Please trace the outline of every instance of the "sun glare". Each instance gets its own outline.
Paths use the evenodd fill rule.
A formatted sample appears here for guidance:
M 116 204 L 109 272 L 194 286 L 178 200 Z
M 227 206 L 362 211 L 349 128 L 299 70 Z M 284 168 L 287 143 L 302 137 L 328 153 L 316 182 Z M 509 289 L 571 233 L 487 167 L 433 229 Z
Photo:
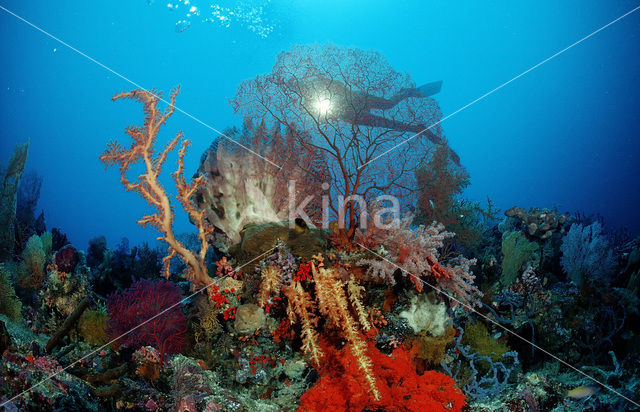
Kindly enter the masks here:
M 331 103 L 330 100 L 325 98 L 326 99 L 318 100 L 316 103 L 316 107 L 320 115 L 327 115 L 331 107 Z

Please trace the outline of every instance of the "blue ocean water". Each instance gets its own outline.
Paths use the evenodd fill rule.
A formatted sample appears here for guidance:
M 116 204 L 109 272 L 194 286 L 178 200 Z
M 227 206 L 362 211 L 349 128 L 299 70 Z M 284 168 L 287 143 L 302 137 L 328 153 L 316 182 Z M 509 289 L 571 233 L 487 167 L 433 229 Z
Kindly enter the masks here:
M 443 79 L 443 89 L 437 97 L 445 117 L 635 7 L 635 1 L 496 2 L 370 1 L 258 1 L 261 31 L 251 27 L 255 22 L 237 19 L 225 24 L 204 21 L 206 11 L 216 2 L 199 2 L 200 16 L 191 16 L 187 30 L 175 24 L 187 18 L 186 5 L 174 11 L 164 2 L 100 0 L 89 2 L 5 1 L 0 4 L 61 41 L 56 41 L 5 11 L 0 12 L 1 47 L 0 148 L 4 162 L 15 144 L 31 139 L 28 167 L 44 176 L 39 208 L 45 209 L 48 226 L 63 227 L 75 244 L 83 245 L 93 236 L 104 234 L 112 244 L 125 235 L 134 243 L 154 237 L 135 225 L 144 201 L 114 185 L 116 170 L 105 173 L 97 157 L 108 140 L 122 136 L 123 126 L 132 122 L 138 107 L 111 103 L 110 98 L 116 92 L 133 89 L 133 85 L 101 66 L 96 61 L 141 86 L 167 91 L 176 84 L 182 86 L 178 107 L 219 130 L 241 123 L 228 104 L 239 82 L 269 71 L 278 53 L 294 44 L 325 43 L 377 50 L 400 72 L 408 72 L 417 84 Z M 487 195 L 503 210 L 515 205 L 548 207 L 556 206 L 561 210 L 601 214 L 609 225 L 628 227 L 634 235 L 640 233 L 639 184 L 640 15 L 636 12 L 549 61 L 443 122 L 445 134 L 471 174 L 472 184 L 465 192 L 469 198 L 483 200 Z M 182 129 L 193 144 L 187 159 L 191 167 L 217 134 L 180 113 L 170 123 L 171 131 Z M 179 222 L 186 231 L 189 225 L 184 218 Z M 87 56 L 68 48 L 62 41 Z

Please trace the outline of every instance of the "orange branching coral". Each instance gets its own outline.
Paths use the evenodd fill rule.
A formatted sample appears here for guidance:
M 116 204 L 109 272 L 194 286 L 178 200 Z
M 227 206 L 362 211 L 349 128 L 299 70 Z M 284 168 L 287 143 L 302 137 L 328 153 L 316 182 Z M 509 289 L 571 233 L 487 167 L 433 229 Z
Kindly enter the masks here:
M 264 307 L 269 303 L 269 299 L 280 294 L 280 285 L 282 276 L 280 270 L 275 266 L 269 266 L 261 271 L 262 280 L 258 294 L 258 302 L 259 306 Z
M 135 90 L 115 95 L 111 100 L 132 99 L 142 103 L 145 116 L 143 126 L 129 126 L 125 131 L 133 140 L 129 148 L 124 148 L 113 140 L 99 158 L 106 166 L 119 165 L 121 181 L 127 191 L 137 191 L 157 212 L 145 216 L 137 222 L 142 226 L 151 225 L 163 234 L 158 239 L 168 243 L 169 253 L 163 260 L 165 278 L 170 276 L 170 260 L 178 255 L 182 259 L 187 267 L 186 278 L 192 281 L 193 287 L 210 285 L 212 281 L 208 274 L 205 258 L 209 245 L 207 239 L 213 230 L 205 224 L 202 212 L 197 211 L 191 202 L 191 197 L 204 183 L 204 177 L 198 177 L 187 183 L 184 177 L 184 157 L 190 141 L 183 138 L 182 132 L 177 133 L 159 154 L 155 152 L 155 145 L 160 128 L 173 113 L 175 109 L 175 100 L 181 88 L 177 87 L 171 92 L 169 106 L 163 111 L 158 108 L 158 103 L 161 99 L 159 92 L 142 90 Z M 178 168 L 172 175 L 177 186 L 178 199 L 198 229 L 198 237 L 200 241 L 200 252 L 195 254 L 176 239 L 172 228 L 174 216 L 169 197 L 159 180 L 160 173 L 169 153 L 176 147 L 181 142 L 181 147 L 178 151 Z M 145 171 L 134 181 L 130 181 L 127 174 L 131 167 L 141 160 Z

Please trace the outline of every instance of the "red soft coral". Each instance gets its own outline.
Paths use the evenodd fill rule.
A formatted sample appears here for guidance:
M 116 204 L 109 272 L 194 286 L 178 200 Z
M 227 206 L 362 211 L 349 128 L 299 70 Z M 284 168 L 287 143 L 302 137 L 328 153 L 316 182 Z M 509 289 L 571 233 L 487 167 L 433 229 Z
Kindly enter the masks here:
M 307 263 L 303 264 L 300 265 L 298 270 L 296 274 L 293 279 L 296 282 L 301 282 L 305 280 L 309 280 L 313 277 L 311 275 L 312 265 L 312 261 L 308 261 Z
M 465 398 L 461 391 L 454 386 L 454 380 L 446 375 L 433 371 L 427 371 L 422 376 L 416 373 L 408 350 L 401 348 L 395 349 L 390 357 L 379 351 L 371 340 L 368 340 L 368 354 L 374 363 L 374 372 L 381 395 L 380 400 L 375 401 L 368 389 L 367 383 L 363 380 L 355 358 L 346 347 L 338 351 L 324 341 L 323 348 L 325 356 L 320 372 L 320 378 L 315 385 L 301 396 L 298 411 L 312 412 L 317 411 L 350 411 L 359 412 L 365 409 L 372 410 L 382 409 L 388 412 L 429 411 L 460 411 L 465 404 Z

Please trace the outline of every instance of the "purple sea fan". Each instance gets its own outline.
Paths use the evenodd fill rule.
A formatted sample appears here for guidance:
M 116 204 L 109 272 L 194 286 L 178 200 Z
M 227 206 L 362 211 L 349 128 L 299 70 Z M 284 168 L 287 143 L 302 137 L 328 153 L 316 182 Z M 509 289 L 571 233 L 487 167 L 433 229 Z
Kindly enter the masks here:
M 562 253 L 561 264 L 569 279 L 573 281 L 576 285 L 580 286 L 586 281 L 602 284 L 609 284 L 616 272 L 616 261 L 608 240 L 602 232 L 602 227 L 599 222 L 595 222 L 588 226 L 573 224 L 563 239 L 560 249 Z
M 119 344 L 131 347 L 138 347 L 144 345 L 150 345 L 156 347 L 162 356 L 159 362 L 163 363 L 165 354 L 179 352 L 182 348 L 187 330 L 186 319 L 182 311 L 182 297 L 180 289 L 173 283 L 163 280 L 157 280 L 141 279 L 122 292 L 110 295 L 107 301 L 108 322 L 106 331 L 111 339 L 119 338 Z

